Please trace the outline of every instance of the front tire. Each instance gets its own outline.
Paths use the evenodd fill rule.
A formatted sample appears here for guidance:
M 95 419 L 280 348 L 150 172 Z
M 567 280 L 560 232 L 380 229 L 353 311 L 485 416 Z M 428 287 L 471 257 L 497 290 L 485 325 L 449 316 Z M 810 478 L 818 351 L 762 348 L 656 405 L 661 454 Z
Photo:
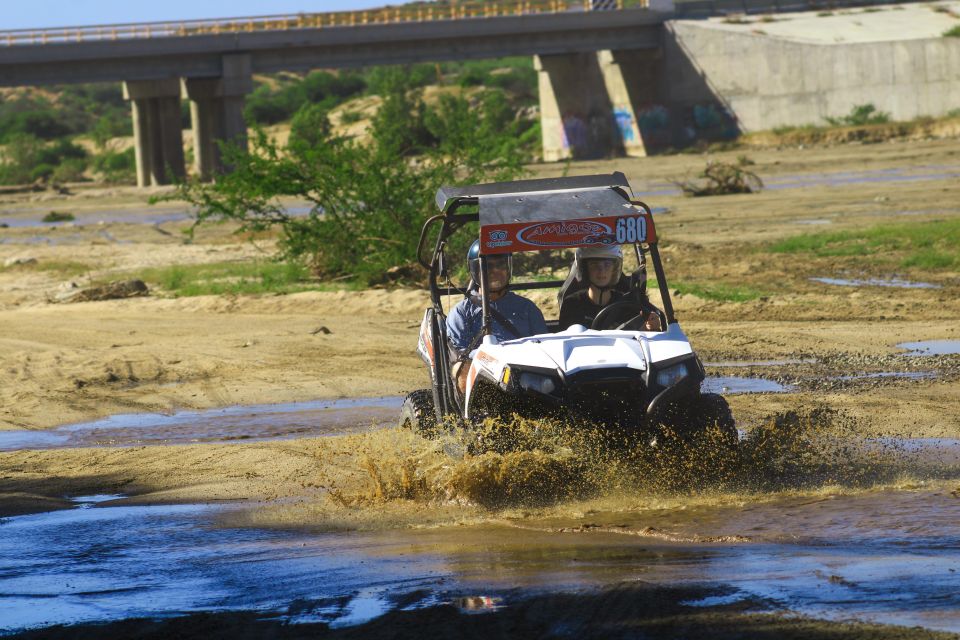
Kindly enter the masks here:
M 736 450 L 739 444 L 739 436 L 732 412 L 726 399 L 719 394 L 703 393 L 686 404 L 673 407 L 660 423 L 676 438 L 688 443 L 706 439 L 719 445 L 725 450 Z
M 420 389 L 412 392 L 407 395 L 402 405 L 399 418 L 398 425 L 401 429 L 409 429 L 425 437 L 434 437 L 437 432 L 437 424 L 433 394 L 430 389 Z

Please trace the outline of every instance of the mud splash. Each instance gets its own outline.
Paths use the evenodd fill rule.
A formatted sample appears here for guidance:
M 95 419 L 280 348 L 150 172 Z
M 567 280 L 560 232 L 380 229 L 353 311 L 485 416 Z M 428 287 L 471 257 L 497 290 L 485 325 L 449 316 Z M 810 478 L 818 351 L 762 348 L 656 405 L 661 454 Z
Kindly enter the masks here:
M 544 420 L 487 421 L 477 430 L 453 432 L 434 442 L 403 432 L 379 432 L 360 437 L 366 441 L 353 443 L 357 450 L 320 480 L 327 489 L 326 500 L 269 506 L 247 516 L 254 525 L 305 523 L 316 529 L 369 528 L 484 521 L 520 510 L 541 513 L 566 513 L 573 502 L 588 510 L 597 505 L 651 503 L 691 504 L 691 500 L 750 502 L 789 492 L 814 493 L 830 488 L 840 491 L 859 491 L 900 482 L 905 478 L 954 479 L 960 476 L 954 457 L 932 455 L 937 451 L 954 451 L 955 442 L 916 443 L 894 438 L 864 438 L 856 421 L 832 410 L 822 409 L 803 414 L 785 413 L 754 429 L 736 446 L 717 428 L 691 437 L 663 431 L 652 445 L 647 436 Z

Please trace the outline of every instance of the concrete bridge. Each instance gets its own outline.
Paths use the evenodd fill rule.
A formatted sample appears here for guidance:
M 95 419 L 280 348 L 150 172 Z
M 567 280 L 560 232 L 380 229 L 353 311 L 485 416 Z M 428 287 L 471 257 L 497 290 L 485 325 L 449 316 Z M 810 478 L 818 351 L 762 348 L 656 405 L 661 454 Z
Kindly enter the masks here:
M 899 59 L 883 58 L 892 47 L 860 47 L 851 52 L 818 45 L 779 46 L 747 23 L 743 32 L 709 30 L 672 20 L 689 12 L 701 15 L 729 12 L 746 14 L 818 8 L 820 0 L 690 0 L 674 7 L 671 0 L 506 0 L 498 2 L 459 2 L 444 6 L 421 5 L 380 10 L 0 32 L 0 87 L 121 80 L 132 109 L 139 185 L 163 184 L 185 174 L 180 114 L 182 95 L 190 100 L 196 172 L 206 178 L 223 169 L 216 140 L 245 143 L 244 98 L 252 89 L 252 74 L 261 73 L 533 54 L 538 72 L 544 159 L 549 161 L 620 154 L 643 156 L 650 144 L 670 144 L 677 130 L 702 122 L 711 127 L 760 128 L 814 122 L 852 100 L 876 103 L 880 109 L 895 95 L 900 113 L 932 115 L 940 106 L 907 108 L 903 96 L 929 95 L 914 89 L 898 90 L 904 83 L 880 72 L 885 66 L 910 65 L 916 58 L 930 59 L 931 44 L 897 48 Z M 935 79 L 951 91 L 960 83 L 960 65 L 950 63 L 960 41 L 936 44 L 934 58 L 944 58 L 945 77 L 906 80 L 918 88 Z M 877 69 L 877 87 L 868 90 L 844 60 L 859 55 L 858 68 Z M 878 0 L 829 0 L 831 6 L 871 4 Z M 779 60 L 797 67 L 785 75 L 778 70 Z M 674 133 L 664 132 L 659 120 L 669 121 Z M 803 63 L 816 57 L 816 66 Z
M 604 81 L 622 93 L 627 83 L 617 77 L 620 52 L 655 55 L 660 43 L 660 27 L 667 14 L 649 9 L 645 2 L 614 0 L 540 0 L 532 2 L 506 2 L 300 15 L 0 32 L 0 86 L 36 85 L 81 82 L 123 81 L 125 98 L 132 103 L 139 185 L 162 184 L 185 174 L 180 125 L 181 94 L 190 99 L 197 173 L 206 177 L 222 169 L 216 139 L 243 142 L 246 130 L 243 118 L 244 96 L 252 90 L 252 74 L 317 69 L 519 55 L 538 55 L 544 120 L 559 119 L 561 107 L 598 100 L 605 103 L 609 121 L 614 113 Z M 557 139 L 545 144 L 545 154 L 553 160 L 570 154 Z M 632 133 L 629 152 L 640 152 L 638 130 Z M 595 51 L 618 51 L 597 63 Z M 583 104 L 583 111 L 595 111 L 593 104 Z M 627 96 L 617 96 L 612 102 L 622 103 Z

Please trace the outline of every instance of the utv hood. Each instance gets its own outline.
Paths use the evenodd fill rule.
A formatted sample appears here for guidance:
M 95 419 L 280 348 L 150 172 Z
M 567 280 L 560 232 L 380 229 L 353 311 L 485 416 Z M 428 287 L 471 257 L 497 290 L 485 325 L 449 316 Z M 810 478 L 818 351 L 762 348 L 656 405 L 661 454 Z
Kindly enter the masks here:
M 567 376 L 594 369 L 630 368 L 639 371 L 647 370 L 650 364 L 674 359 L 692 353 L 688 340 L 677 324 L 672 324 L 666 332 L 648 333 L 621 331 L 598 331 L 588 330 L 576 325 L 560 333 L 548 334 L 501 343 L 495 347 L 497 357 L 504 364 L 554 369 L 559 369 Z

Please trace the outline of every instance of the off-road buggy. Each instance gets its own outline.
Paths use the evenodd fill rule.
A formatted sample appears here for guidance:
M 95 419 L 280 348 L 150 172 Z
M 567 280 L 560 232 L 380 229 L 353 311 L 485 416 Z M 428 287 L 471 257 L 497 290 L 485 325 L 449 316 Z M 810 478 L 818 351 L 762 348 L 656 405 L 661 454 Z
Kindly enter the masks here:
M 735 443 L 736 431 L 727 402 L 720 395 L 700 393 L 705 371 L 675 317 L 659 251 L 653 216 L 648 205 L 636 200 L 623 173 L 440 188 L 435 199 L 441 213 L 424 223 L 417 258 L 428 271 L 431 301 L 420 326 L 418 351 L 429 370 L 432 387 L 409 393 L 401 410 L 400 424 L 430 435 L 451 419 L 470 422 L 492 415 L 518 414 L 535 417 L 561 414 L 654 437 L 665 424 L 675 433 L 690 434 L 714 424 Z M 601 310 L 589 328 L 578 324 L 561 331 L 556 320 L 547 320 L 549 333 L 500 341 L 491 332 L 492 312 L 486 296 L 470 291 L 486 292 L 486 261 L 490 255 L 588 247 L 595 244 L 633 246 L 638 266 L 631 276 L 620 278 L 624 296 Z M 470 358 L 465 394 L 459 392 L 450 367 L 458 356 L 448 342 L 443 296 L 471 296 L 482 306 L 483 329 Z M 456 287 L 450 270 L 451 241 L 459 229 L 471 228 L 474 239 L 479 225 L 480 281 Z M 511 290 L 559 288 L 559 304 L 584 284 L 571 277 L 564 280 L 510 283 Z M 662 308 L 654 307 L 647 298 L 647 258 L 653 267 Z M 659 316 L 660 331 L 644 330 L 644 321 L 651 311 Z

